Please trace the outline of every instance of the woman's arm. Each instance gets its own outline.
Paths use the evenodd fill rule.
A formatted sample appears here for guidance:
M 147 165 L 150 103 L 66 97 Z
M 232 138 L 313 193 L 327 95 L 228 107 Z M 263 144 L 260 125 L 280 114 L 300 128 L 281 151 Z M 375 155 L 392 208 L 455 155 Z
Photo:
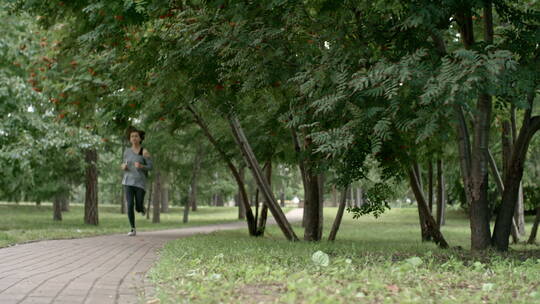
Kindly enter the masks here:
M 143 157 L 145 161 L 146 165 L 143 165 L 143 169 L 149 171 L 153 169 L 153 163 L 149 152 L 145 149 L 143 151 Z

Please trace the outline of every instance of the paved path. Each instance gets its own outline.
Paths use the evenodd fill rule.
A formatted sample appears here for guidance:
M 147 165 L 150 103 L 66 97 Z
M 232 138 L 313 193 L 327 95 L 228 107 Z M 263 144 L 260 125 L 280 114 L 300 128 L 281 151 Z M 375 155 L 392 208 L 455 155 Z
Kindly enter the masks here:
M 0 249 L 0 304 L 23 303 L 94 303 L 98 304 L 119 303 L 137 303 L 146 296 L 152 294 L 152 288 L 145 279 L 145 274 L 158 257 L 158 251 L 166 242 L 183 237 L 201 233 L 208 233 L 219 230 L 228 230 L 245 228 L 245 223 L 234 223 L 159 231 L 139 232 L 135 238 L 124 235 L 110 235 L 78 239 L 42 241 Z M 302 209 L 295 209 L 286 215 L 292 222 L 301 219 Z M 269 224 L 274 222 L 269 219 Z

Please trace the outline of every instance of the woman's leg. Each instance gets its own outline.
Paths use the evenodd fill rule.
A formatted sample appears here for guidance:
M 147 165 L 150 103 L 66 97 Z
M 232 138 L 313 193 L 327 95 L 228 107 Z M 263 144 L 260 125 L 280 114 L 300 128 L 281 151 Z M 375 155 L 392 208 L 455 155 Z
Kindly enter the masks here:
M 137 212 L 141 212 L 144 216 L 145 211 L 144 202 L 145 190 L 141 188 L 135 187 L 136 188 L 135 197 L 136 204 L 135 208 Z
M 135 229 L 135 219 L 134 208 L 136 195 L 136 189 L 138 188 L 131 186 L 124 186 L 125 190 L 127 205 L 128 211 L 127 209 L 128 217 L 132 230 Z

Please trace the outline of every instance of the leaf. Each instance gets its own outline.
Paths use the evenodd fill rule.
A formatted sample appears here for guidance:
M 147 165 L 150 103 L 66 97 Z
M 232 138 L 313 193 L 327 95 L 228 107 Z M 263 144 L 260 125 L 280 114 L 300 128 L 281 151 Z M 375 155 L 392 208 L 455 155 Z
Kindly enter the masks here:
M 321 251 L 316 251 L 312 256 L 312 261 L 319 266 L 327 267 L 329 264 L 329 255 Z
M 423 264 L 423 260 L 419 257 L 412 257 L 408 259 L 404 261 L 405 262 L 415 267 L 417 267 Z
M 491 291 L 493 289 L 494 285 L 493 283 L 484 283 L 482 286 L 482 290 L 485 291 Z

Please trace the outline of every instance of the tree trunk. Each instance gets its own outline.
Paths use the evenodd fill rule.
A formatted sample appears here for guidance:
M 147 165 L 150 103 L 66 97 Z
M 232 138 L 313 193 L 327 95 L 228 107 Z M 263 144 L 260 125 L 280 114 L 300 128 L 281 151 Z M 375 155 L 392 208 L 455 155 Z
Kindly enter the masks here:
M 188 201 L 186 202 L 184 210 L 183 223 L 188 223 L 189 209 L 195 207 L 196 210 L 196 204 L 197 198 L 197 191 L 199 175 L 201 168 L 201 164 L 204 157 L 204 148 L 202 144 L 199 144 L 197 147 L 196 152 L 194 156 L 194 160 L 189 190 Z
M 165 174 L 161 176 L 162 187 L 161 200 L 161 213 L 168 213 L 169 211 L 169 190 L 168 179 L 166 174 Z
M 302 159 L 301 154 L 302 150 L 300 144 L 295 128 L 293 127 L 291 130 L 292 138 L 297 160 L 299 167 L 301 175 L 304 192 L 303 212 L 302 223 L 302 227 L 305 227 L 306 215 L 306 206 L 308 199 L 307 195 L 308 191 L 308 186 L 306 166 L 305 161 Z
M 162 189 L 161 174 L 159 171 L 155 173 L 155 185 L 153 202 L 153 206 L 152 223 L 159 223 L 160 221 L 160 212 L 161 208 L 160 208 L 162 197 Z
M 150 214 L 152 207 L 152 201 L 154 189 L 153 181 L 152 180 L 149 184 L 150 187 L 148 195 L 146 213 L 146 219 L 150 219 Z
M 264 236 L 264 234 L 266 226 L 268 211 L 268 204 L 266 200 L 264 200 L 263 203 L 262 210 L 261 208 L 261 213 L 258 224 L 258 230 L 259 236 Z M 270 159 L 265 165 L 264 168 L 265 166 L 266 179 L 271 190 L 272 184 L 271 185 L 272 170 L 272 163 Z
M 85 151 L 86 173 L 85 184 L 86 188 L 85 195 L 85 211 L 84 220 L 85 224 L 98 225 L 99 221 L 98 214 L 98 174 L 97 167 L 98 155 L 96 149 L 88 149 Z
M 126 201 L 124 185 L 122 185 L 123 180 L 124 172 L 122 169 L 120 172 L 119 178 L 120 176 L 121 195 L 120 200 L 120 208 L 121 214 L 126 214 L 127 210 L 127 201 Z M 124 153 L 123 149 L 123 145 L 121 145 L 120 148 L 120 154 L 122 162 L 124 161 L 123 158 L 123 153 Z
M 56 221 L 62 221 L 62 215 L 61 211 L 62 205 L 62 200 L 61 195 L 63 194 L 56 194 L 53 199 L 53 220 Z
M 276 222 L 288 240 L 294 241 L 299 240 L 276 200 L 269 186 L 262 173 L 259 165 L 243 131 L 237 118 L 230 115 L 229 120 L 233 134 L 246 162 L 251 170 L 254 178 L 265 199 L 272 214 Z
M 319 175 L 313 172 L 311 168 L 309 168 L 306 177 L 308 193 L 305 193 L 306 199 L 304 207 L 305 213 L 305 219 L 304 240 L 309 241 L 320 241 L 322 236 L 322 226 L 323 224 L 321 220 L 322 219 L 321 204 L 322 199 L 320 196 L 321 192 L 320 187 Z
M 422 189 L 421 185 L 414 171 L 414 168 L 409 168 L 408 173 L 411 187 L 416 198 L 418 204 L 418 208 L 422 210 L 422 213 L 426 215 L 426 230 L 429 234 L 433 241 L 441 248 L 448 248 L 449 246 L 442 234 L 438 228 L 436 223 L 432 216 L 429 212 L 429 208 L 425 199 Z
M 441 159 L 438 159 L 437 162 L 437 227 L 439 228 L 445 224 L 445 214 L 446 202 L 445 183 L 443 171 L 443 164 Z
M 220 192 L 218 193 L 217 193 L 215 197 L 216 199 L 216 204 L 214 204 L 218 207 L 224 207 L 224 201 L 223 194 L 224 193 Z
M 341 193 L 338 210 L 328 238 L 329 241 L 335 241 L 336 236 L 341 224 L 346 204 L 348 188 L 348 186 L 341 191 Z
M 41 205 L 41 199 L 37 199 L 35 203 L 36 203 L 36 206 L 40 207 Z
M 534 221 L 533 226 L 531 230 L 530 236 L 527 242 L 529 244 L 534 244 L 536 240 L 536 237 L 538 228 L 540 221 L 540 207 L 537 207 L 536 210 L 536 216 Z
M 428 204 L 430 213 L 433 214 L 433 206 L 434 198 L 433 187 L 434 183 L 433 178 L 434 174 L 433 173 L 433 165 L 431 159 L 428 163 Z
M 245 202 L 245 204 L 242 200 L 243 198 L 240 194 L 240 189 L 237 194 L 238 210 L 238 218 L 241 219 L 245 219 L 246 217 L 245 205 L 249 205 L 249 202 Z M 245 173 L 244 166 L 241 166 L 239 170 L 240 177 L 243 182 L 245 179 Z
M 518 197 L 516 202 L 516 206 L 514 214 L 514 220 L 516 224 L 517 229 L 520 236 L 524 236 L 526 235 L 525 224 L 525 216 L 523 191 L 523 187 L 522 183 L 520 183 L 518 193 Z
M 191 105 L 187 106 L 187 110 L 192 114 L 196 122 L 199 126 L 207 138 L 217 151 L 222 158 L 226 163 L 234 178 L 237 183 L 238 187 L 242 200 L 241 200 L 244 204 L 246 217 L 249 233 L 251 236 L 255 236 L 257 232 L 257 223 L 254 218 L 245 187 L 244 181 L 241 177 L 236 167 L 232 162 L 231 158 L 228 155 L 221 147 L 217 141 L 212 135 L 209 130 L 206 124 L 202 118 Z
M 421 233 L 421 239 L 423 242 L 426 241 L 432 241 L 427 222 L 427 218 L 430 213 L 426 213 L 423 208 L 421 208 L 419 200 L 418 202 L 418 197 L 416 197 L 419 217 L 419 221 Z M 421 189 L 423 189 L 422 177 L 420 168 L 418 163 L 413 164 L 413 172 L 420 188 Z
M 511 230 L 514 213 L 521 183 L 526 155 L 530 142 L 533 136 L 540 128 L 540 116 L 531 117 L 532 103 L 535 95 L 531 94 L 533 96 L 528 98 L 530 107 L 526 111 L 523 125 L 520 130 L 519 135 L 513 147 L 508 172 L 505 176 L 504 181 L 504 190 L 500 209 L 496 219 L 492 242 L 498 250 L 503 251 L 508 250 L 508 240 Z
M 492 97 L 487 94 L 480 94 L 477 103 L 477 112 L 475 122 L 475 128 L 472 154 L 471 179 L 471 197 L 470 216 L 471 238 L 471 250 L 486 250 L 490 245 L 490 239 L 491 235 L 489 222 L 490 218 L 490 212 L 487 195 L 488 185 L 488 151 L 492 102 Z
M 494 158 L 490 151 L 488 149 L 488 154 L 489 158 L 490 166 L 491 171 L 496 183 L 498 190 L 502 197 L 505 188 L 503 182 L 503 181 L 498 169 Z M 512 225 L 511 232 L 513 240 L 513 243 L 518 243 L 519 241 L 519 233 L 517 229 L 517 227 L 514 220 L 512 218 Z

